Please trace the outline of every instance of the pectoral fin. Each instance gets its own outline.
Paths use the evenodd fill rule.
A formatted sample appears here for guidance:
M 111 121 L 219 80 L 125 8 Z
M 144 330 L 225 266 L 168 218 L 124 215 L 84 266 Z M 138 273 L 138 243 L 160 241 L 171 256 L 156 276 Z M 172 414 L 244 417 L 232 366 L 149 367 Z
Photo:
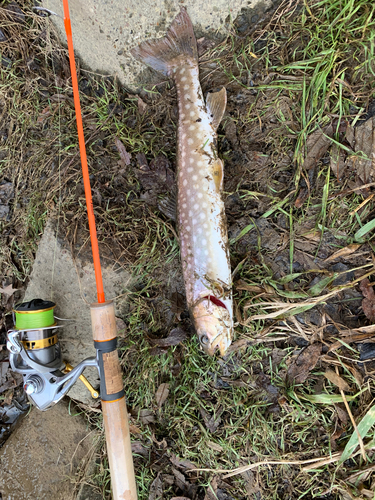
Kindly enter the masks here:
M 213 180 L 214 178 L 215 185 L 217 192 L 220 192 L 223 186 L 223 162 L 218 157 L 211 165 Z
M 226 108 L 227 98 L 226 89 L 223 87 L 220 91 L 211 93 L 208 94 L 206 101 L 206 106 L 208 115 L 210 116 L 213 129 L 216 131 L 223 117 Z

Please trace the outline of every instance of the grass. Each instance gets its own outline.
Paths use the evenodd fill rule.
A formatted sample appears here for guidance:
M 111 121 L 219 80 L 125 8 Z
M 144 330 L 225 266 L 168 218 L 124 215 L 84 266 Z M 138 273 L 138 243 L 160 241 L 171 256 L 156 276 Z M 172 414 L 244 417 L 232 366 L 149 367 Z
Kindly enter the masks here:
M 140 500 L 148 498 L 151 484 L 160 472 L 166 497 L 189 495 L 174 484 L 173 455 L 207 471 L 183 471 L 186 480 L 197 487 L 197 498 L 203 498 L 217 476 L 226 482 L 219 487 L 233 498 L 294 499 L 322 498 L 329 500 L 343 497 L 370 498 L 362 492 L 374 490 L 374 473 L 363 473 L 361 480 L 348 480 L 373 462 L 373 375 L 367 364 L 359 368 L 357 343 L 345 336 L 366 321 L 360 310 L 361 295 L 355 295 L 358 278 L 371 271 L 371 246 L 374 214 L 372 201 L 353 214 L 364 198 L 360 191 L 353 191 L 354 173 L 340 183 L 330 171 L 329 152 L 319 161 L 315 180 L 302 207 L 294 204 L 307 173 L 303 169 L 307 139 L 317 126 L 335 123 L 335 142 L 348 154 L 338 123 L 361 119 L 374 95 L 373 71 L 374 7 L 363 0 L 322 0 L 291 4 L 284 2 L 266 23 L 252 30 L 251 36 L 239 36 L 233 26 L 228 38 L 201 59 L 201 79 L 204 92 L 225 84 L 228 94 L 228 111 L 219 133 L 220 153 L 226 164 L 226 195 L 235 202 L 227 208 L 234 282 L 236 327 L 234 351 L 225 359 L 203 357 L 185 310 L 179 323 L 172 312 L 172 292 L 183 291 L 179 261 L 179 249 L 173 223 L 141 199 L 144 190 L 137 175 L 137 153 L 143 153 L 149 162 L 159 155 L 167 157 L 174 168 L 176 147 L 175 92 L 166 83 L 139 93 L 147 108 L 140 113 L 137 96 L 129 95 L 112 79 L 92 79 L 80 71 L 81 98 L 98 233 L 104 250 L 109 246 L 117 261 L 132 268 L 136 285 L 125 293 L 127 331 L 119 346 L 133 428 L 132 440 L 141 443 L 143 452 L 134 455 Z M 1 220 L 1 272 L 21 282 L 27 281 L 39 239 L 48 216 L 58 217 L 61 233 L 73 245 L 87 239 L 86 217 L 66 53 L 59 45 L 48 21 L 29 15 L 26 28 L 5 20 L 4 28 L 15 32 L 3 55 L 12 59 L 12 68 L 1 68 L 0 98 L 7 136 L 0 144 L 0 175 L 14 184 L 15 192 L 10 220 Z M 326 368 L 338 366 L 341 378 L 356 390 L 346 396 L 357 425 L 361 423 L 369 462 L 365 465 L 359 456 L 307 470 L 294 462 L 325 457 L 344 450 L 354 433 L 350 420 L 343 422 L 343 399 L 337 387 L 323 376 Z M 286 374 L 304 344 L 319 342 L 327 350 L 303 384 L 292 384 Z M 104 498 L 110 498 L 110 478 L 103 440 L 98 450 L 98 466 L 90 480 Z M 148 339 L 165 337 L 178 324 L 188 332 L 185 342 L 155 355 Z M 354 242 L 364 242 L 361 248 L 349 258 L 340 260 L 347 268 L 335 270 L 323 261 L 335 251 Z M 232 469 L 262 461 L 278 461 L 226 479 L 215 471 Z M 118 137 L 133 158 L 124 171 L 113 138 Z M 156 390 L 163 383 L 169 384 L 169 396 L 160 408 L 155 400 Z M 101 415 L 85 407 L 89 424 L 102 430 Z M 314 315 L 301 302 L 319 301 L 319 326 Z M 270 318 L 268 306 L 278 311 L 292 306 L 294 314 Z M 39 67 L 33 73 L 25 69 L 24 52 Z M 335 282 L 349 271 L 354 272 L 344 290 Z M 148 410 L 155 422 L 146 424 L 140 410 Z M 206 419 L 219 416 L 221 420 L 213 431 Z M 226 126 L 233 121 L 237 137 L 231 137 Z M 340 317 L 330 317 L 340 304 Z M 27 0 L 21 3 L 26 11 L 31 6 Z M 45 29 L 45 39 L 36 38 Z

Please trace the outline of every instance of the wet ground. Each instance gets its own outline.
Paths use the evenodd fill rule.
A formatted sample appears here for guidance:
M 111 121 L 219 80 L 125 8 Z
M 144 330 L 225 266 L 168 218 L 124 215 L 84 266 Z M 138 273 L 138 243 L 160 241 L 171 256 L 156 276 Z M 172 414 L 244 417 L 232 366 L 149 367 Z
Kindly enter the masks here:
M 325 69 L 324 53 L 307 58 L 314 39 L 314 25 L 324 24 L 328 10 L 314 9 L 315 22 L 306 25 L 306 12 L 299 3 L 285 2 L 259 26 L 243 15 L 234 24 L 228 39 L 215 47 L 205 37 L 198 40 L 203 93 L 226 86 L 228 98 L 227 111 L 218 132 L 219 153 L 225 164 L 224 187 L 235 301 L 236 334 L 231 352 L 223 359 L 208 359 L 200 352 L 186 308 L 175 223 L 168 216 L 166 199 L 173 193 L 176 159 L 177 102 L 175 88 L 155 74 L 152 84 L 136 93 L 129 93 L 111 78 L 95 78 L 79 69 L 83 116 L 99 238 L 106 258 L 132 271 L 134 287 L 122 291 L 128 297 L 121 317 L 126 329 L 120 343 L 140 498 L 185 497 L 192 499 L 267 498 L 368 498 L 373 489 L 371 424 L 362 436 L 367 455 L 366 463 L 356 454 L 336 470 L 336 462 L 317 466 L 318 473 L 300 462 L 341 455 L 353 432 L 352 419 L 358 423 L 370 415 L 373 402 L 374 345 L 373 238 L 373 172 L 371 158 L 373 147 L 373 81 L 364 50 L 355 52 L 356 36 L 352 45 L 357 67 L 350 73 L 346 58 L 338 59 L 336 71 L 326 73 L 325 95 L 315 79 L 316 95 L 307 84 Z M 59 45 L 46 19 L 23 17 L 14 5 L 2 31 L 8 42 L 2 57 L 1 129 L 0 156 L 2 163 L 0 189 L 2 300 L 1 345 L 12 322 L 10 310 L 24 295 L 39 241 L 48 217 L 58 222 L 59 234 L 76 259 L 86 262 L 90 253 L 67 55 Z M 19 379 L 8 370 L 6 350 L 0 352 L 3 434 L 7 438 L 14 415 L 26 405 Z M 103 446 L 97 453 L 98 468 L 89 481 L 103 498 L 109 498 L 106 455 Z M 272 460 L 279 463 L 243 471 L 230 478 L 216 471 Z M 89 427 L 101 427 L 100 409 L 81 404 Z M 363 5 L 354 16 L 358 20 L 367 12 Z M 366 40 L 365 20 L 359 25 Z

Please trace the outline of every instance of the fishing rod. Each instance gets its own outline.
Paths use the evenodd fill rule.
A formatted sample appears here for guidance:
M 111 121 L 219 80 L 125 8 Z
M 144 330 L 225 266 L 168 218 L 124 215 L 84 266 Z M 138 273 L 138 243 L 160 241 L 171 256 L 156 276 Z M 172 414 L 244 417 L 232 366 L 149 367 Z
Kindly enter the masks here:
M 16 306 L 13 312 L 14 328 L 8 331 L 7 346 L 10 352 L 9 359 L 13 370 L 22 374 L 26 393 L 33 404 L 41 410 L 47 410 L 59 401 L 79 378 L 89 389 L 93 397 L 98 397 L 98 394 L 81 374 L 88 365 L 98 368 L 100 379 L 100 393 L 107 448 L 111 477 L 113 500 L 137 500 L 137 494 L 132 454 L 127 410 L 121 370 L 117 350 L 117 331 L 113 301 L 105 299 L 98 243 L 83 128 L 69 8 L 68 0 L 63 0 L 64 22 L 67 40 L 82 170 L 97 292 L 97 302 L 90 305 L 93 338 L 97 356 L 85 359 L 74 368 L 63 362 L 57 333 L 61 325 L 57 325 L 54 315 L 54 302 L 35 299 Z M 54 14 L 51 10 L 47 14 Z

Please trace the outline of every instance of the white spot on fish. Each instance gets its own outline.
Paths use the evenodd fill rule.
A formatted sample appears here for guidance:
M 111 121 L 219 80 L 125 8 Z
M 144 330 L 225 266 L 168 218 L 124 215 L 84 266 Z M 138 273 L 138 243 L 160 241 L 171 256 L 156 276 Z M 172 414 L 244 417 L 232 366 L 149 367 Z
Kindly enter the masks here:
M 185 109 L 190 109 L 191 105 L 188 103 L 189 104 L 185 104 Z
M 203 208 L 207 208 L 208 207 L 208 203 L 207 202 L 203 202 L 202 205 Z
M 195 111 L 191 111 L 190 114 L 191 117 L 195 116 Z
M 192 158 L 189 159 L 190 163 L 194 163 L 194 158 L 190 157 Z
M 207 239 L 202 239 L 202 245 L 207 245 Z
M 205 219 L 206 215 L 204 213 L 200 213 L 199 217 L 201 218 L 199 219 L 203 219 L 201 220 Z
M 183 136 L 181 137 L 183 141 L 186 137 L 188 135 L 185 133 L 181 135 Z
M 199 184 L 194 184 L 193 187 L 196 191 L 197 190 L 199 186 L 197 185 Z
M 194 131 L 196 127 L 195 126 L 195 125 L 190 125 L 189 128 L 189 130 L 193 131 L 193 129 Z
M 181 113 L 180 116 L 181 119 L 185 118 L 186 115 L 183 113 Z
M 205 250 L 204 253 L 206 256 L 209 255 L 209 251 L 207 250 Z
M 196 225 L 197 223 L 197 219 L 192 219 L 192 225 Z
M 204 164 L 205 163 L 201 160 L 200 159 L 197 163 L 197 166 L 203 166 Z
M 189 138 L 187 141 L 189 145 L 192 145 L 194 141 L 193 140 L 192 138 Z M 187 135 L 185 134 L 184 134 L 185 136 Z
M 189 89 L 189 85 L 184 85 L 184 90 L 188 90 Z
M 200 169 L 200 174 L 204 177 L 205 177 L 207 172 L 206 171 L 202 169 L 201 171 Z
M 182 67 L 180 70 L 180 74 L 183 74 L 185 71 L 185 67 Z
M 190 226 L 186 226 L 186 231 L 188 231 L 188 233 L 191 229 L 191 227 Z
M 190 209 L 189 213 L 189 217 L 192 217 L 193 215 L 193 213 Z
M 203 226 L 206 230 L 208 228 L 208 224 L 206 223 L 204 223 Z
M 203 196 L 204 195 L 200 192 L 197 193 L 198 198 L 202 198 Z
M 181 81 L 186 81 L 187 79 L 184 75 L 181 79 Z
M 188 183 L 187 179 L 184 179 L 183 181 L 183 185 L 186 186 Z
M 199 206 L 196 202 L 196 205 L 195 203 L 193 208 L 196 210 L 200 207 Z
M 197 234 L 202 234 L 202 228 L 197 228 Z
M 189 167 L 188 169 L 187 167 L 187 172 L 190 173 L 195 169 L 193 167 Z
M 197 175 L 193 175 L 192 178 L 193 181 L 197 181 L 198 180 L 198 176 Z
M 191 190 L 189 188 L 186 192 L 187 195 L 190 195 L 191 194 Z
M 187 208 L 187 204 L 185 203 L 183 203 L 182 206 L 182 208 L 186 209 Z

